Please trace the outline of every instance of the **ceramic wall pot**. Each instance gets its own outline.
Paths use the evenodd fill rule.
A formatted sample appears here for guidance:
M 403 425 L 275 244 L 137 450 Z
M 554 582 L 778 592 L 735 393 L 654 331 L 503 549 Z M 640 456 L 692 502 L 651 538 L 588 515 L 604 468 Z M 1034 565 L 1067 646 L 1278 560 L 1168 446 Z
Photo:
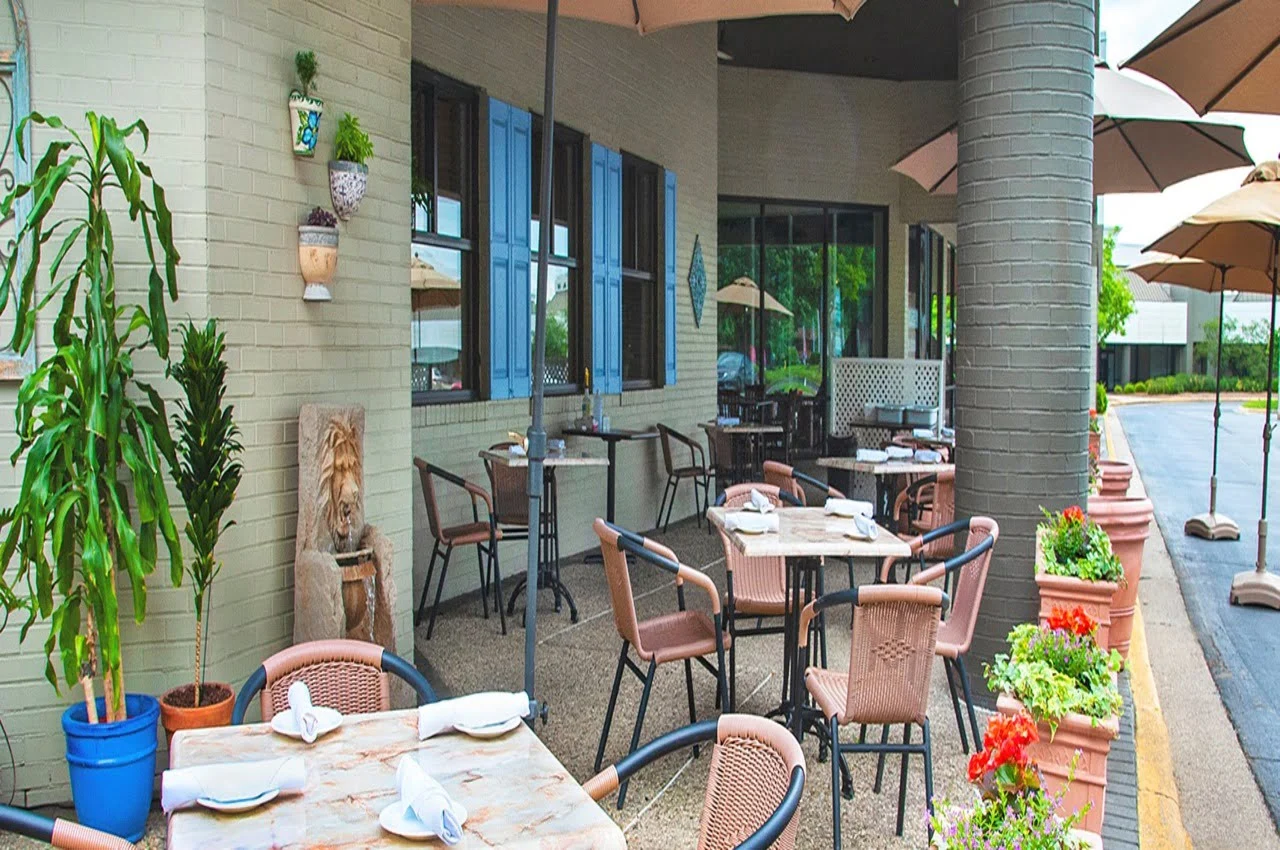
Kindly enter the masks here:
M 314 156 L 319 134 L 319 124 L 325 106 L 321 99 L 302 95 L 296 90 L 290 93 L 289 110 L 294 155 L 309 157 Z
M 332 297 L 329 287 L 333 280 L 338 256 L 338 232 L 336 228 L 310 225 L 299 225 L 299 257 L 300 269 L 306 286 L 303 297 L 307 301 L 330 301 Z
M 1040 596 L 1039 622 L 1043 625 L 1055 608 L 1071 609 L 1079 606 L 1098 623 L 1096 638 L 1099 646 L 1106 649 L 1111 647 L 1112 603 L 1118 589 L 1118 583 L 1085 581 L 1074 577 L 1051 575 L 1044 571 L 1045 562 L 1042 543 L 1043 533 L 1038 531 L 1036 549 L 1036 572 L 1035 579 Z
M 1149 536 L 1153 510 L 1152 502 L 1144 498 L 1109 498 L 1091 497 L 1088 502 L 1088 516 L 1104 530 L 1111 542 L 1113 550 L 1123 566 L 1125 579 L 1113 597 L 1110 615 L 1111 622 L 1110 647 L 1116 649 L 1127 659 L 1132 632 L 1134 614 L 1137 602 L 1145 543 Z
M 1100 479 L 1098 495 L 1109 498 L 1122 498 L 1127 496 L 1133 472 L 1133 466 L 1126 462 L 1110 460 L 1099 460 L 1098 465 Z
M 346 221 L 357 212 L 367 189 L 368 173 L 367 165 L 341 160 L 331 160 L 329 164 L 330 189 L 333 211 L 341 220 Z
M 199 707 L 185 705 L 191 701 L 192 684 L 187 684 L 168 690 L 160 699 L 161 722 L 169 738 L 179 730 L 219 727 L 230 725 L 235 695 L 230 685 L 224 683 L 204 682 L 201 689 L 203 700 L 208 700 L 210 692 L 217 692 L 219 697 L 211 701 L 203 701 Z
M 1107 762 L 1111 741 L 1119 735 L 1119 717 L 1098 721 L 1072 712 L 1059 720 L 1056 730 L 1052 732 L 1047 722 L 1038 722 L 1039 741 L 1028 748 L 1028 756 L 1039 765 L 1046 790 L 1053 796 L 1065 790 L 1058 811 L 1064 816 L 1081 810 L 1088 803 L 1089 809 L 1079 826 L 1082 831 L 1101 834 L 1107 778 Z M 1007 693 L 998 697 L 997 709 L 1000 713 L 1011 716 L 1026 712 L 1022 703 Z

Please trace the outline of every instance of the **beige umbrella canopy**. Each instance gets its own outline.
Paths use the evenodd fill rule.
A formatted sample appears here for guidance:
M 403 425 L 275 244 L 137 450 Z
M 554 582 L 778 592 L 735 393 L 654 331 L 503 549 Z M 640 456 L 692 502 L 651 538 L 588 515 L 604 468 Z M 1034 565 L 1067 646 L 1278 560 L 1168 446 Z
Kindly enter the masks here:
M 1280 20 L 1276 0 L 1202 0 L 1125 63 L 1124 67 L 1140 71 L 1163 82 L 1175 91 L 1201 114 L 1211 111 L 1280 113 Z
M 779 15 L 814 14 L 839 14 L 848 19 L 853 17 L 866 0 L 560 0 L 558 12 L 562 16 L 634 28 L 644 34 L 684 24 Z M 541 14 L 547 13 L 547 0 L 416 0 L 426 5 L 449 5 L 498 8 Z
M 1224 291 L 1223 270 L 1227 272 L 1226 291 L 1260 294 L 1271 294 L 1272 282 L 1265 272 L 1245 267 L 1220 266 L 1190 257 L 1181 257 L 1155 252 L 1139 257 L 1138 262 L 1126 268 L 1149 282 L 1181 286 L 1209 293 L 1219 293 Z
M 415 256 L 411 261 L 411 290 L 425 293 L 414 302 L 421 308 L 458 307 L 461 303 L 461 286 L 459 281 L 439 271 L 427 261 Z
M 738 278 L 728 285 L 719 289 L 716 294 L 717 304 L 734 305 L 755 308 L 761 307 L 761 292 L 757 284 L 749 277 L 743 276 Z M 769 293 L 763 293 L 763 309 L 790 317 L 794 314 Z
M 1177 97 L 1101 64 L 1095 67 L 1094 134 L 1094 195 L 1125 192 L 1158 192 L 1179 181 L 1208 172 L 1253 164 L 1244 145 L 1244 132 L 1241 126 L 1201 121 L 1192 108 Z M 952 126 L 896 163 L 891 169 L 914 179 L 933 195 L 954 195 L 957 191 L 958 140 L 956 126 Z

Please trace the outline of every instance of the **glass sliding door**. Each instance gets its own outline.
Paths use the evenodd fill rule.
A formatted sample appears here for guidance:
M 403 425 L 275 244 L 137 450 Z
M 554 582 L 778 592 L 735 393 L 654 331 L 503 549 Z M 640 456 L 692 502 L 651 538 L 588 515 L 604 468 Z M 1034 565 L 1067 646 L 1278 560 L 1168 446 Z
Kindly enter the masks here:
M 839 211 L 831 213 L 827 268 L 830 337 L 829 355 L 833 357 L 872 357 L 882 353 L 875 342 L 884 339 L 887 315 L 880 272 L 881 262 L 885 255 L 885 213 L 877 210 Z
M 816 396 L 822 383 L 824 354 L 822 326 L 826 229 L 826 217 L 823 207 L 771 205 L 764 207 L 763 231 L 764 235 L 763 320 L 765 324 L 764 367 L 764 390 L 766 394 L 797 393 L 808 396 Z
M 760 298 L 760 240 L 761 214 L 760 204 L 722 203 L 720 207 L 718 254 L 718 292 L 714 294 L 716 302 L 718 353 L 717 360 L 718 389 L 723 393 L 742 394 L 757 386 L 761 303 Z

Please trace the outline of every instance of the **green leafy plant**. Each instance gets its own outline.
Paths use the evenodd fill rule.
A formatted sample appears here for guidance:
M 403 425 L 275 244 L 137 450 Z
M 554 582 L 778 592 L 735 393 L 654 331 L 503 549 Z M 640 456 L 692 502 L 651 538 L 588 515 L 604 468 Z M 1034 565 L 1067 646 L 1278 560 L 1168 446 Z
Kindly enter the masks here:
M 1078 506 L 1073 506 L 1055 515 L 1041 508 L 1046 518 L 1038 527 L 1044 571 L 1051 575 L 1072 577 L 1087 581 L 1121 582 L 1124 577 L 1123 567 L 1113 551 L 1110 540 L 1100 526 L 1090 520 Z
M 81 683 L 90 722 L 97 722 L 93 678 L 103 675 L 107 722 L 126 717 L 116 580 L 119 570 L 128 574 L 135 620 L 142 623 L 146 610 L 146 579 L 158 562 L 158 538 L 167 546 L 172 580 L 179 583 L 183 569 L 181 548 L 161 471 L 174 450 L 161 397 L 134 374 L 134 353 L 150 347 L 167 360 L 169 345 L 165 299 L 177 298 L 176 267 L 179 261 L 164 191 L 134 150 L 133 139 L 140 136 L 144 152 L 150 135 L 141 120 L 122 128 L 112 119 L 89 111 L 87 138 L 67 127 L 59 118 L 35 113 L 23 120 L 61 132 L 36 163 L 30 182 L 19 184 L 0 203 L 0 219 L 12 214 L 17 197 L 31 195 L 31 211 L 18 223 L 17 242 L 27 250 L 11 252 L 0 287 L 0 311 L 14 301 L 13 349 L 24 353 L 33 345 L 36 312 L 60 296 L 60 307 L 52 326 L 52 353 L 20 386 L 16 409 L 18 445 L 11 460 L 26 459 L 16 506 L 0 515 L 0 597 L 8 609 L 27 612 L 19 637 L 25 639 L 35 620 L 49 619 L 46 676 L 56 689 L 55 648 L 66 683 Z M 117 240 L 110 210 L 120 208 L 123 199 L 129 220 L 140 227 L 145 252 L 146 306 L 123 299 L 116 257 Z M 63 191 L 85 203 L 78 215 L 66 204 L 66 216 L 48 225 L 46 219 Z M 48 289 L 38 294 L 37 280 L 47 259 Z M 51 259 L 42 250 L 56 234 L 62 239 Z M 18 154 L 23 157 L 20 126 Z
M 313 50 L 297 51 L 294 58 L 295 68 L 302 95 L 309 98 L 318 72 L 318 64 Z
M 411 203 L 416 208 L 420 208 L 429 214 L 432 206 L 433 194 L 432 181 L 422 175 L 420 168 L 415 159 L 411 171 Z
M 1103 347 L 1112 336 L 1123 337 L 1125 326 L 1134 309 L 1134 299 L 1123 270 L 1113 260 L 1118 228 L 1112 228 L 1105 234 L 1103 243 L 1101 277 L 1097 308 L 1097 343 Z
M 340 120 L 335 134 L 334 147 L 334 156 L 336 160 L 353 162 L 359 164 L 365 164 L 373 154 L 373 147 L 370 137 L 360 127 L 358 118 L 349 112 L 344 114 Z
M 1095 385 L 1095 409 L 1098 415 L 1105 415 L 1109 407 L 1109 401 L 1106 386 L 1100 382 Z
M 172 476 L 185 503 L 188 516 L 185 532 L 194 555 L 186 567 L 192 581 L 195 607 L 195 656 L 193 696 L 195 708 L 201 705 L 202 641 L 206 596 L 222 565 L 213 556 L 220 536 L 233 523 L 222 520 L 233 501 L 243 473 L 238 457 L 242 450 L 232 406 L 223 404 L 226 386 L 225 336 L 212 318 L 202 328 L 189 323 L 182 328 L 182 359 L 169 370 L 186 395 L 178 403 L 179 413 L 173 417 L 177 447 L 172 466 Z

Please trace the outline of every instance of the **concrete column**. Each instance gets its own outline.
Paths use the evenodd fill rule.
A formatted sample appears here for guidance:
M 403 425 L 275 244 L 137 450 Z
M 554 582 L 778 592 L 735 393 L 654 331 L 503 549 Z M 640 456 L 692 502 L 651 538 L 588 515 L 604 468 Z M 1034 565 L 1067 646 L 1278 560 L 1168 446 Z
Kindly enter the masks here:
M 1094 286 L 1092 210 L 1092 94 L 1094 31 L 1094 0 L 960 0 L 957 328 L 957 515 L 995 517 L 1001 528 L 968 669 L 981 694 L 982 663 L 1004 649 L 1009 628 L 1035 618 L 1034 537 L 1042 506 L 1052 510 L 1083 503 L 1087 487 L 1087 418 L 1091 403 L 1091 293 Z

